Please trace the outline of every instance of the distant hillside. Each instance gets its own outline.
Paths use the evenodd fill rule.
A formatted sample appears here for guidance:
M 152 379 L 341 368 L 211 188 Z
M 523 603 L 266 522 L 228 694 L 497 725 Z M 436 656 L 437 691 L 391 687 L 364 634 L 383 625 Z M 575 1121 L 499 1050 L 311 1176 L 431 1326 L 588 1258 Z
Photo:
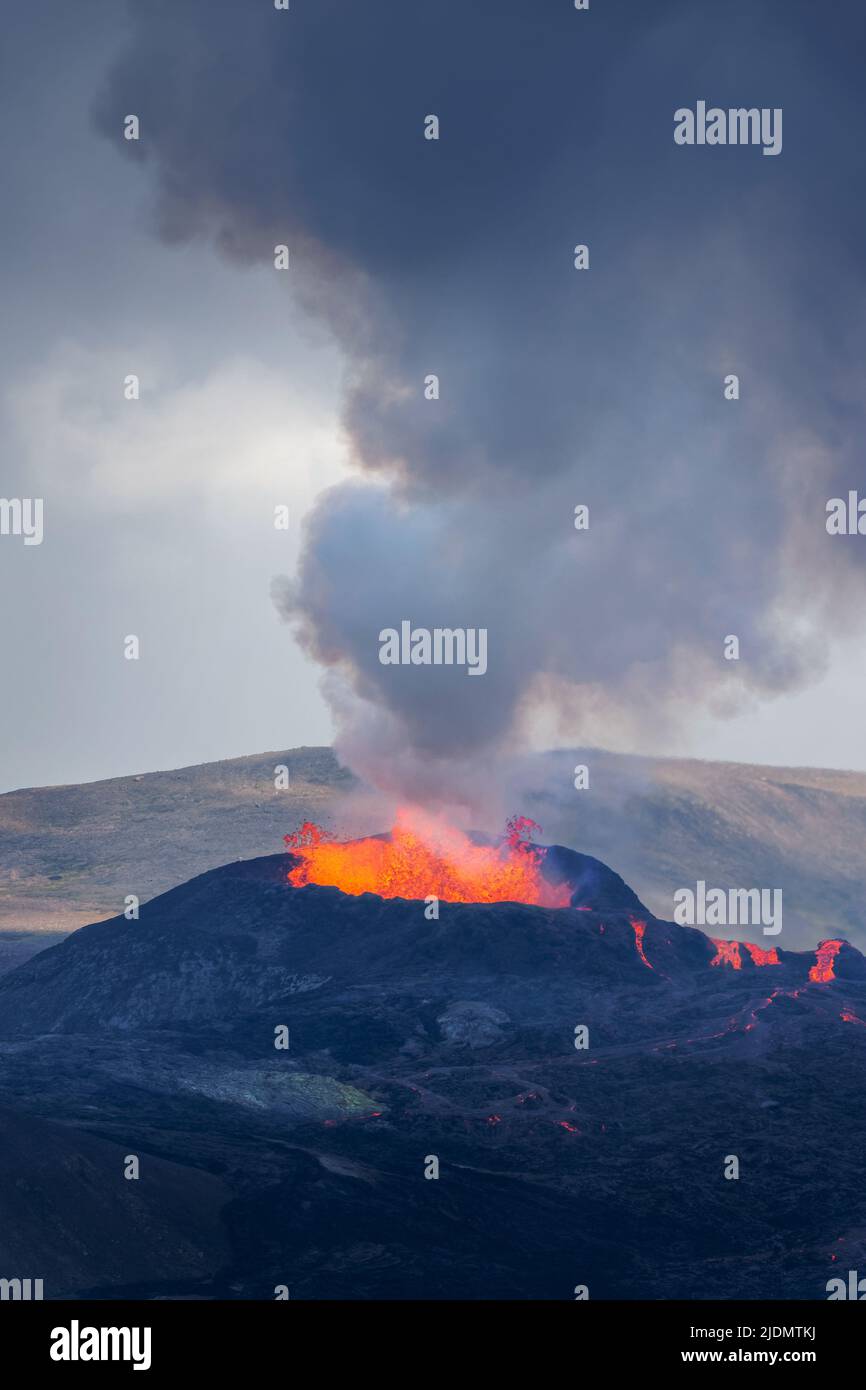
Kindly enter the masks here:
M 320 819 L 329 812 L 336 796 L 354 783 L 351 775 L 339 767 L 329 748 L 299 748 L 166 771 L 75 785 L 20 790 L 0 795 L 0 931 L 68 931 L 118 913 L 127 894 L 135 893 L 143 902 L 204 871 L 229 861 L 282 850 L 282 836 L 303 819 Z M 289 767 L 289 789 L 274 790 L 275 766 Z
M 560 786 L 562 791 L 528 794 L 524 808 L 544 826 L 544 838 L 568 844 L 612 864 L 660 919 L 673 917 L 673 891 L 702 879 L 710 886 L 781 888 L 784 894 L 784 935 L 772 944 L 807 950 L 819 939 L 838 935 L 866 948 L 866 773 L 623 756 L 594 751 L 574 756 L 559 753 L 534 760 L 532 782 L 539 787 Z M 570 772 L 578 758 L 590 766 L 590 791 L 574 791 Z M 719 934 L 747 939 L 749 931 L 732 929 Z
M 566 751 L 527 760 L 512 809 L 534 816 L 543 825 L 544 837 L 600 858 L 622 875 L 659 918 L 672 917 L 674 890 L 703 878 L 709 885 L 783 888 L 784 947 L 810 949 L 819 938 L 838 935 L 866 948 L 866 871 L 866 773 L 795 769 Z M 32 954 L 32 932 L 65 932 L 118 913 L 128 892 L 144 901 L 220 864 L 282 850 L 282 835 L 306 818 L 328 821 L 343 833 L 358 833 L 354 820 L 341 821 L 342 796 L 357 784 L 328 748 L 302 748 L 81 785 L 21 790 L 0 797 L 0 973 Z M 571 770 L 578 759 L 590 765 L 590 790 L 574 791 Z M 290 789 L 275 791 L 274 768 L 281 763 L 289 767 Z

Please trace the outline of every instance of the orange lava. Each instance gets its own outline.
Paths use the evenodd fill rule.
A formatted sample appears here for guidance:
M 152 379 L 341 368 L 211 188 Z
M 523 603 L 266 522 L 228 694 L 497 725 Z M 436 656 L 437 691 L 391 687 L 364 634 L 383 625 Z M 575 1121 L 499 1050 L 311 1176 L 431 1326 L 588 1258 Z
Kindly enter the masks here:
M 761 967 L 781 964 L 777 949 L 766 950 L 751 943 L 745 943 L 746 948 L 750 954 L 754 964 Z
M 288 874 L 288 881 L 296 887 L 313 884 L 334 886 L 350 896 L 371 892 L 385 898 L 425 899 L 432 896 L 449 902 L 517 902 L 546 907 L 568 907 L 572 891 L 565 885 L 554 886 L 546 882 L 540 873 L 544 851 L 531 843 L 529 837 L 540 828 L 526 817 L 513 817 L 508 823 L 506 836 L 501 846 L 477 846 L 461 831 L 415 809 L 400 808 L 389 838 L 338 842 L 313 823 L 305 822 L 295 834 L 284 836 L 288 851 L 300 861 Z
M 717 953 L 711 962 L 711 966 L 730 965 L 737 970 L 742 969 L 742 962 L 739 952 L 739 941 L 727 941 L 710 938 L 717 949 Z
M 635 936 L 635 943 L 637 951 L 642 961 L 647 968 L 654 970 L 646 955 L 644 950 L 643 941 L 646 929 L 646 923 L 635 919 L 631 919 L 631 924 L 633 928 Z
M 834 961 L 843 943 L 841 940 L 829 940 L 819 943 L 816 953 L 816 962 L 809 972 L 809 980 L 815 982 L 829 982 L 835 978 Z

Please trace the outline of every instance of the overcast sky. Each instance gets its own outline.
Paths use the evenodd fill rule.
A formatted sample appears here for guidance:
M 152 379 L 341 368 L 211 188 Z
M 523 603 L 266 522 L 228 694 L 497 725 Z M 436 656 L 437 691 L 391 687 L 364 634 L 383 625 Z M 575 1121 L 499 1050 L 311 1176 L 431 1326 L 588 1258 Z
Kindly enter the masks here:
M 809 630 L 796 634 L 800 521 L 790 521 L 801 478 L 804 498 L 862 480 L 862 116 L 857 130 L 848 104 L 860 75 L 832 64 L 863 38 L 859 7 L 845 3 L 813 33 L 820 6 L 620 6 L 615 32 L 601 0 L 567 22 L 596 27 L 577 52 L 573 106 L 581 98 L 602 116 L 574 207 L 562 200 L 580 133 L 566 128 L 554 157 L 542 158 L 498 104 L 516 102 L 561 129 L 545 94 L 544 43 L 496 32 L 526 5 L 478 3 L 479 21 L 454 30 L 466 66 L 451 89 L 410 68 L 437 55 L 432 28 L 412 43 L 412 1 L 295 0 L 288 14 L 267 13 L 267 23 L 298 26 L 305 88 L 294 55 L 236 41 L 254 0 L 10 0 L 0 53 L 3 327 L 0 496 L 45 498 L 44 543 L 25 547 L 20 537 L 0 536 L 3 756 L 0 789 L 83 781 L 331 740 L 333 712 L 319 688 L 323 665 L 337 667 L 354 695 L 382 702 L 394 739 L 415 739 L 442 711 L 443 746 L 461 720 L 433 687 L 379 688 L 375 633 L 402 616 L 419 619 L 432 592 L 447 623 L 474 583 L 465 623 L 489 621 L 492 639 L 509 640 L 498 603 L 514 607 L 538 590 L 516 625 L 547 628 L 524 660 L 558 693 L 550 707 L 521 667 L 520 646 L 478 683 L 516 752 L 514 713 L 532 700 L 520 738 L 563 745 L 572 739 L 647 753 L 865 769 L 863 591 L 816 534 L 801 547 L 808 592 L 822 598 Z M 418 232 L 411 218 L 401 227 L 401 176 L 375 171 L 402 156 L 373 135 L 328 163 L 352 90 L 338 106 L 361 43 L 372 44 L 363 100 L 394 83 L 394 121 L 408 104 L 419 157 L 431 102 L 466 136 L 478 107 L 497 115 L 497 141 L 477 179 L 459 158 L 445 166 L 442 263 L 417 284 L 406 246 Z M 727 149 L 718 185 L 672 139 L 674 108 L 697 99 L 785 108 L 785 143 L 779 158 Z M 446 358 L 452 382 L 463 373 L 445 435 L 433 444 L 370 388 L 371 363 L 412 382 Z M 298 293 L 263 251 L 286 198 L 296 216 L 293 254 L 309 242 L 339 258 L 340 307 Z M 597 502 L 605 558 L 590 559 L 571 631 L 556 538 L 543 531 L 560 509 L 563 545 L 573 501 Z M 595 279 L 585 312 L 596 336 L 567 343 L 572 277 L 558 288 L 549 270 L 561 238 L 565 276 L 574 241 L 589 240 Z M 735 700 L 706 665 L 729 630 L 755 637 L 780 624 Z M 154 101 L 164 120 L 199 129 L 194 149 L 147 113 L 136 151 L 109 137 L 115 111 Z M 605 477 L 659 530 L 652 541 L 604 526 Z M 274 141 L 270 91 L 287 93 L 299 131 L 314 108 L 304 159 Z M 744 424 L 718 413 L 723 373 L 744 364 Z M 298 578 L 291 595 L 305 647 L 281 619 L 270 590 L 276 576 Z M 635 717 L 633 691 L 647 662 L 665 719 Z M 550 409 L 568 350 L 581 414 Z M 538 25 L 552 22 L 550 53 L 561 55 L 565 0 L 541 0 Z M 619 399 L 593 356 L 622 363 L 623 382 L 648 380 Z M 447 577 L 430 570 L 445 536 L 466 535 Z M 515 354 L 507 333 L 526 345 L 526 393 L 507 378 Z M 539 168 L 534 214 L 525 213 L 518 171 Z M 662 608 L 676 631 L 643 650 Z M 584 643 L 588 695 L 565 649 Z M 682 367 L 693 349 L 700 383 L 690 396 Z M 701 493 L 680 484 L 687 465 L 704 470 Z M 360 331 L 352 319 L 355 294 L 373 304 Z M 403 24 L 392 48 L 374 10 Z M 533 270 L 531 238 L 545 229 L 543 264 Z M 747 519 L 722 558 L 736 504 Z M 459 24 L 452 0 L 425 21 Z M 618 285 L 605 284 L 604 258 L 620 258 Z M 287 533 L 273 528 L 274 505 L 289 504 Z M 136 373 L 141 399 L 124 400 L 124 377 Z M 562 462 L 591 443 L 595 464 Z M 138 661 L 124 659 L 127 634 L 141 643 Z M 413 510 L 395 545 L 394 517 Z M 428 345 L 418 350 L 418 324 L 430 325 Z
M 330 739 L 331 720 L 317 689 L 317 672 L 292 644 L 269 599 L 270 578 L 295 563 L 300 519 L 315 493 L 339 477 L 344 460 L 337 423 L 338 355 L 320 330 L 311 330 L 265 270 L 232 270 L 207 246 L 168 249 L 155 237 L 146 183 L 94 129 L 90 107 L 125 30 L 123 5 L 86 0 L 81 4 L 18 5 L 5 10 L 0 105 L 4 137 L 2 449 L 2 495 L 45 497 L 45 540 L 37 548 L 5 536 L 0 543 L 3 729 L 2 788 L 88 780 Z M 290 531 L 274 531 L 273 508 L 280 502 L 291 507 Z M 124 400 L 123 381 L 129 372 L 141 376 L 141 400 Z M 141 660 L 125 661 L 122 642 L 129 633 L 141 637 Z

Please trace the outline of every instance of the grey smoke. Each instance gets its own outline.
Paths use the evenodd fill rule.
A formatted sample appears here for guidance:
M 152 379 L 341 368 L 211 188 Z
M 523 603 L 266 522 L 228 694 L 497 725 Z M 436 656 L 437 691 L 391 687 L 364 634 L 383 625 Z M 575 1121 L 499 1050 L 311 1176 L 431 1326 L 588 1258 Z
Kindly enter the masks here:
M 863 394 L 849 364 L 864 353 L 863 278 L 851 269 L 864 229 L 863 196 L 850 177 L 859 164 L 856 67 L 826 76 L 826 34 L 809 34 L 806 5 L 795 30 L 768 0 L 743 0 L 712 16 L 674 2 L 580 15 L 560 0 L 445 0 L 433 7 L 396 0 L 324 0 L 283 13 L 209 0 L 155 0 L 134 10 L 132 38 L 97 105 L 100 128 L 154 174 L 159 233 L 171 242 L 211 236 L 236 261 L 269 262 L 276 242 L 290 243 L 295 301 L 321 317 L 343 345 L 347 362 L 345 421 L 361 477 L 322 496 L 310 517 L 298 576 L 274 583 L 276 606 L 326 675 L 344 754 L 358 771 L 392 790 L 437 794 L 519 745 L 540 704 L 553 707 L 578 738 L 586 710 L 663 727 L 703 703 L 729 711 L 746 692 L 770 697 L 820 675 L 828 631 L 863 612 L 862 563 L 822 529 L 826 497 L 862 484 Z M 754 161 L 746 149 L 680 149 L 673 142 L 673 110 L 705 94 L 724 104 L 785 108 L 785 151 L 779 159 Z M 377 633 L 407 618 L 418 626 L 486 627 L 490 669 L 476 682 L 452 668 L 381 666 Z M 123 147 L 119 123 L 129 110 L 142 119 L 141 147 Z M 591 270 L 572 269 L 572 246 L 590 244 Z M 440 142 L 422 139 L 426 113 L 441 117 Z M 726 634 L 739 635 L 742 661 L 722 660 Z M 739 374 L 742 400 L 724 401 L 722 379 Z M 590 506 L 590 531 L 574 532 L 575 504 Z M 441 377 L 441 400 L 424 400 L 426 374 Z

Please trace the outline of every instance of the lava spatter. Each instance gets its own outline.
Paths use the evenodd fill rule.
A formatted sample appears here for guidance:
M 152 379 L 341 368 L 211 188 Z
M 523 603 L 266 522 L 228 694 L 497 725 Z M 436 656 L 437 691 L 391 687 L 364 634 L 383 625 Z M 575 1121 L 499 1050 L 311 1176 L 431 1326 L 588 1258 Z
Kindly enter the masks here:
M 781 964 L 777 949 L 767 950 L 754 944 L 710 938 L 716 949 L 716 956 L 710 961 L 711 966 L 729 965 L 736 970 L 742 969 L 743 961 L 741 949 L 747 950 L 753 963 L 757 968 Z
M 739 942 L 710 938 L 717 950 L 716 956 L 710 962 L 711 966 L 717 967 L 723 965 L 728 965 L 737 970 L 742 969 L 742 962 L 739 951 Z
M 336 887 L 354 897 L 369 892 L 385 898 L 425 899 L 432 896 L 451 902 L 478 903 L 517 902 L 551 908 L 569 906 L 571 892 L 567 885 L 550 885 L 541 874 L 544 850 L 529 840 L 539 827 L 526 817 L 511 818 L 500 846 L 476 845 L 466 834 L 442 820 L 409 808 L 399 810 L 390 837 L 338 842 L 313 822 L 305 822 L 296 833 L 284 837 L 288 851 L 299 861 L 287 876 L 293 887 L 316 884 Z
M 654 970 L 645 953 L 643 942 L 646 929 L 646 922 L 631 918 L 631 923 L 635 936 L 635 943 L 636 949 L 644 965 L 650 970 Z
M 746 949 L 749 953 L 755 966 L 762 967 L 782 964 L 778 954 L 778 950 L 774 948 L 767 950 L 751 943 L 744 943 Z
M 840 940 L 830 940 L 819 943 L 816 953 L 816 962 L 809 971 L 809 979 L 813 982 L 827 983 L 836 978 L 835 974 L 834 961 L 844 943 Z

